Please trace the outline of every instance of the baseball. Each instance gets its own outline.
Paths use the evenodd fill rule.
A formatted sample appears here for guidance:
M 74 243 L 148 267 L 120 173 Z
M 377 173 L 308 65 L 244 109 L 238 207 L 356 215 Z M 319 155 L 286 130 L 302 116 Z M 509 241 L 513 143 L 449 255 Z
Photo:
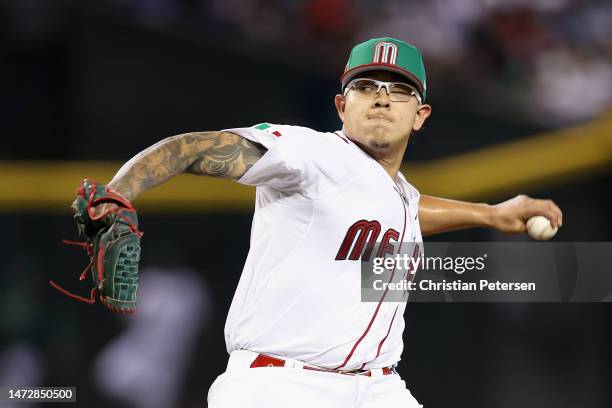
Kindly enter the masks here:
M 535 240 L 548 240 L 552 238 L 556 233 L 558 229 L 557 227 L 553 228 L 550 222 L 546 217 L 542 216 L 534 216 L 529 219 L 526 224 L 528 234 Z

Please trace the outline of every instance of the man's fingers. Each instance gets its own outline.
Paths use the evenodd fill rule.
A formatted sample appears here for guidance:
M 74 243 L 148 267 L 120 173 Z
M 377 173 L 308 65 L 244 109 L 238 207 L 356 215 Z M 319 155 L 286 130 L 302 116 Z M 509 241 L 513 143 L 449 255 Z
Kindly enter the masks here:
M 529 218 L 537 215 L 541 215 L 549 219 L 553 227 L 560 227 L 562 224 L 562 212 L 558 206 L 551 200 L 532 199 L 531 198 L 532 202 L 528 204 L 530 209 L 529 214 Z
M 547 200 L 548 209 L 551 215 L 551 218 L 549 218 L 554 227 L 560 227 L 562 224 L 562 213 L 559 207 L 551 200 Z
M 504 232 L 515 233 L 524 232 L 526 229 L 526 222 L 531 218 L 538 215 L 543 216 L 550 220 L 552 227 L 557 228 L 562 225 L 563 217 L 562 211 L 552 200 L 546 199 L 536 199 L 523 195 L 519 195 L 511 199 L 503 202 L 494 206 L 497 214 L 494 218 L 494 227 L 499 230 Z
M 557 214 L 558 223 L 558 227 L 561 227 L 563 222 L 563 214 L 561 210 L 557 205 L 553 203 L 554 207 L 555 205 L 555 210 Z

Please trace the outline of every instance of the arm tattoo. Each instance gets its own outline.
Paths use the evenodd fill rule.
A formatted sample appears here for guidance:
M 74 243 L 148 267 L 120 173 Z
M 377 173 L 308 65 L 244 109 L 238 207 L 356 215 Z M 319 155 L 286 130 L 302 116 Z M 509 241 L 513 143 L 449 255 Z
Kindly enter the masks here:
M 222 133 L 211 147 L 200 152 L 198 159 L 187 168 L 186 172 L 197 174 L 236 179 L 240 178 L 263 155 L 264 149 L 262 146 L 248 140 L 232 133 Z
M 132 200 L 139 194 L 163 183 L 177 174 L 184 172 L 203 175 L 236 179 L 240 178 L 263 154 L 265 149 L 261 146 L 230 132 L 195 132 L 170 137 L 161 141 L 139 153 L 124 165 L 108 185 L 125 196 L 128 200 Z

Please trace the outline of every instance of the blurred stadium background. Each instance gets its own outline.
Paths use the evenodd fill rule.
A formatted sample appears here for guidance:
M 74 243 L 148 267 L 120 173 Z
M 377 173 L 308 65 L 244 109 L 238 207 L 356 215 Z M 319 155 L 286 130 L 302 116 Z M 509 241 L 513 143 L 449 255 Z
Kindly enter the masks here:
M 434 111 L 425 129 L 410 142 L 404 172 L 423 193 L 493 203 L 521 193 L 554 199 L 564 211 L 564 226 L 555 239 L 563 241 L 612 241 L 612 4 L 608 1 L 556 0 L 440 0 L 436 1 L 360 0 L 67 0 L 0 0 L 0 223 L 2 227 L 0 290 L 0 385 L 78 386 L 79 407 L 203 407 L 209 385 L 226 365 L 223 324 L 248 249 L 253 191 L 233 183 L 184 175 L 136 200 L 145 234 L 140 312 L 128 319 L 113 315 L 101 307 L 78 304 L 52 290 L 46 282 L 51 278 L 82 294 L 88 290 L 75 280 L 86 261 L 84 254 L 61 244 L 59 239 L 76 237 L 68 205 L 81 178 L 88 177 L 106 182 L 130 156 L 168 135 L 197 130 L 214 130 L 266 122 L 297 124 L 327 131 L 340 127 L 331 99 L 339 90 L 338 80 L 352 44 L 377 36 L 397 36 L 422 49 L 428 71 L 428 100 Z M 399 370 L 415 396 L 427 407 L 612 407 L 612 310 L 608 304 L 478 304 L 410 304 L 406 314 L 405 350 Z M 519 240 L 481 229 L 431 238 L 437 240 Z

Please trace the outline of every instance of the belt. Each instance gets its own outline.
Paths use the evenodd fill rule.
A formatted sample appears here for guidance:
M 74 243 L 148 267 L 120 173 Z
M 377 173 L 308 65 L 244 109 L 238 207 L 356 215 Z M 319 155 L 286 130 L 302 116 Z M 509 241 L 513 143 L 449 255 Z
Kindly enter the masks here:
M 287 359 L 276 357 L 261 353 L 257 353 L 245 350 L 233 350 L 230 356 L 230 362 L 228 366 L 238 364 L 252 368 L 265 367 L 283 367 L 308 370 L 334 373 L 346 375 L 361 375 L 370 377 L 375 376 L 397 374 L 393 366 L 381 368 L 362 370 L 357 369 L 349 370 L 339 370 L 320 367 L 309 365 L 294 359 Z

